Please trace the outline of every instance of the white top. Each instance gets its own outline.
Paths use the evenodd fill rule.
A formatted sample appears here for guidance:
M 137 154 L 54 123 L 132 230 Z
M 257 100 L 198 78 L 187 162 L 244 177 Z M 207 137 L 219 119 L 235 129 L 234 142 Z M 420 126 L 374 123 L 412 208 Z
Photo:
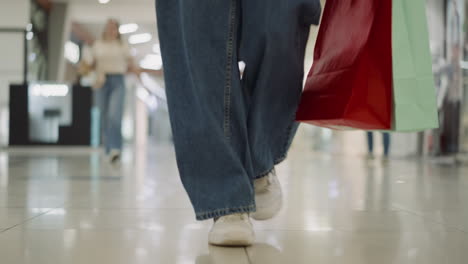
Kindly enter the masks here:
M 127 72 L 131 58 L 132 58 L 129 46 L 123 42 L 117 40 L 111 41 L 97 40 L 93 45 L 91 49 L 91 56 L 87 59 L 89 64 L 96 63 L 96 71 L 100 73 L 109 74 L 123 74 Z

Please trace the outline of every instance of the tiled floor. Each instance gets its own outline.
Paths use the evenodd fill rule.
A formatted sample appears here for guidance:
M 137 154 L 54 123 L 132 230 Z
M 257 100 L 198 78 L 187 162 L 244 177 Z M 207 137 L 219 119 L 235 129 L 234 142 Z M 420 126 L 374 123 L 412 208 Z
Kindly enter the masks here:
M 289 159 L 277 169 L 285 192 L 285 206 L 280 215 L 271 221 L 254 223 L 258 242 L 250 248 L 220 248 L 208 246 L 207 238 L 210 222 L 196 222 L 188 200 L 180 183 L 171 147 L 159 146 L 149 150 L 148 156 L 143 148 L 136 153 L 127 152 L 121 168 L 112 168 L 100 159 L 99 153 L 84 149 L 18 149 L 0 152 L 0 263 L 11 264 L 121 264 L 145 263 L 178 264 L 283 264 L 287 263 L 302 264 L 316 263 L 383 264 L 397 263 L 426 264 L 468 264 L 468 167 L 438 166 L 429 162 L 410 159 L 395 159 L 385 164 L 378 160 L 369 161 L 357 156 L 333 156 L 314 153 L 303 147 L 294 147 Z

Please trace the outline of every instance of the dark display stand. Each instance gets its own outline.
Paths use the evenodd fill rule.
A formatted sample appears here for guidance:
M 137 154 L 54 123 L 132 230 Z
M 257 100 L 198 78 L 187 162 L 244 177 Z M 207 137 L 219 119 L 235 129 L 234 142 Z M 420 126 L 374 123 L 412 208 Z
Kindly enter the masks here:
M 71 126 L 61 126 L 59 129 L 59 139 L 57 143 L 44 143 L 31 141 L 29 137 L 28 90 L 28 86 L 23 84 L 18 85 L 10 85 L 10 107 L 9 146 L 16 146 L 46 145 L 51 146 L 62 145 L 71 146 L 89 146 L 91 141 L 91 118 L 92 96 L 92 90 L 88 87 L 82 87 L 78 85 L 74 85 L 72 91 L 72 122 Z

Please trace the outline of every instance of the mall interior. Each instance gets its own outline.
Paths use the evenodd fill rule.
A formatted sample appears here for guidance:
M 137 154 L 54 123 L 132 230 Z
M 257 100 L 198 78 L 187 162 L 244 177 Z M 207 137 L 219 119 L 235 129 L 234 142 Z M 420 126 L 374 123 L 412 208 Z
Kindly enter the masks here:
M 287 159 L 276 168 L 284 195 L 284 207 L 274 219 L 253 222 L 256 239 L 251 247 L 217 247 L 209 244 L 207 235 L 214 221 L 197 221 L 189 199 L 181 183 L 175 157 L 163 74 L 156 74 L 163 69 L 157 26 L 154 0 L 0 0 L 0 264 L 156 263 L 167 264 L 308 264 L 312 263 L 395 264 L 460 264 L 468 262 L 468 0 L 425 0 L 440 124 L 438 129 L 414 133 L 392 133 L 388 155 L 384 155 L 383 133 L 374 132 L 374 153 L 369 153 L 367 132 L 332 130 L 301 124 Z M 125 79 L 125 98 L 122 126 L 124 145 L 118 164 L 109 161 L 103 150 L 99 110 L 92 87 L 96 79 L 93 73 L 81 74 L 80 64 L 95 41 L 99 39 L 109 18 L 120 21 L 119 31 L 135 62 L 145 71 L 139 79 L 129 73 Z M 313 62 L 314 45 L 319 27 L 312 26 L 304 67 L 307 73 Z

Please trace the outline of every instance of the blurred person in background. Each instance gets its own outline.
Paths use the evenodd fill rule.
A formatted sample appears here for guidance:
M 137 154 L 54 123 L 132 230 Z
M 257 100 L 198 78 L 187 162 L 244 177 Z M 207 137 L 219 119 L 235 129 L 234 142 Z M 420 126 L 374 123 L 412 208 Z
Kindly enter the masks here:
M 194 208 L 197 220 L 214 219 L 213 226 L 208 236 L 209 243 L 221 246 L 246 246 L 254 243 L 254 233 L 250 217 L 257 220 L 266 220 L 276 216 L 282 206 L 282 190 L 275 171 L 275 165 L 284 160 L 298 127 L 295 117 L 301 94 L 304 74 L 304 55 L 311 25 L 319 22 L 321 7 L 319 0 L 280 0 L 258 1 L 243 0 L 215 1 L 183 0 L 156 0 L 156 6 L 159 32 L 164 68 L 167 98 L 179 171 L 182 181 Z
M 383 145 L 384 152 L 383 154 L 385 159 L 388 159 L 390 150 L 391 138 L 389 133 L 382 133 Z M 373 159 L 375 158 L 374 153 L 374 141 L 373 132 L 367 132 L 368 153 L 368 157 L 369 159 Z
M 120 25 L 118 21 L 114 19 L 109 19 L 106 24 L 104 31 L 100 39 L 96 40 L 91 47 L 90 54 L 84 58 L 80 66 L 82 72 L 93 71 L 95 78 L 93 88 L 95 92 L 97 104 L 100 110 L 101 115 L 101 131 L 105 152 L 108 156 L 111 163 L 117 163 L 120 159 L 123 142 L 121 129 L 124 107 L 125 89 L 125 73 L 135 73 L 139 77 L 142 72 L 159 73 L 162 71 L 147 70 L 143 70 L 136 65 L 128 45 L 122 38 L 119 29 Z

